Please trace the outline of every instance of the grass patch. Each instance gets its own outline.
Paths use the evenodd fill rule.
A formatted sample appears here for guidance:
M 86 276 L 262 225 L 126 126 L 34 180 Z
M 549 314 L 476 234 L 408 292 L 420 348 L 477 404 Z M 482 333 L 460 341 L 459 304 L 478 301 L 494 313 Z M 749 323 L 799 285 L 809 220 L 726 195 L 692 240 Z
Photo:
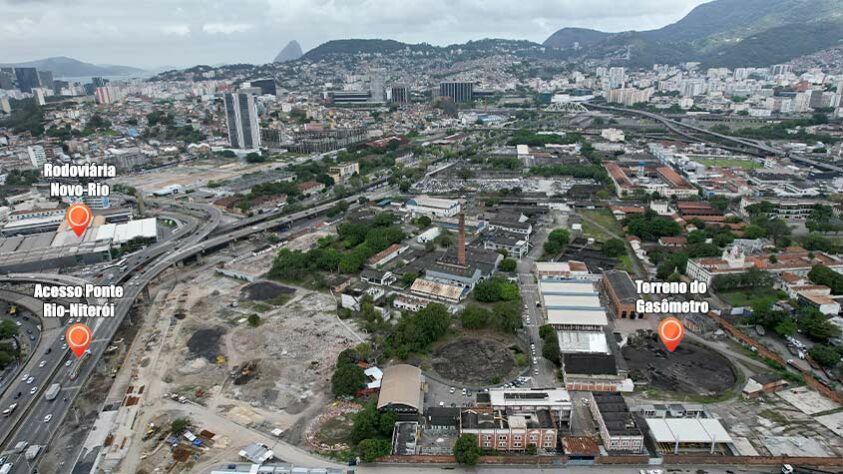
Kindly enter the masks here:
M 720 298 L 728 304 L 734 307 L 750 307 L 757 303 L 775 302 L 779 300 L 776 290 L 769 288 L 764 289 L 739 290 L 717 293 Z
M 603 209 L 597 209 L 593 210 L 588 210 L 580 211 L 579 214 L 583 218 L 582 223 L 584 236 L 588 238 L 593 238 L 597 241 L 604 242 L 614 237 L 605 230 L 607 230 L 619 236 L 623 237 L 623 230 L 620 225 L 615 219 L 611 211 Z M 602 228 L 589 221 L 593 221 L 603 227 Z
M 282 294 L 266 300 L 263 302 L 271 305 L 280 307 L 285 305 L 292 299 L 292 295 Z
M 245 302 L 241 305 L 260 313 L 264 313 L 269 311 L 273 309 L 273 306 L 270 305 L 263 302 Z
M 635 273 L 631 258 L 628 254 L 618 257 L 619 262 L 617 268 L 623 270 L 632 275 L 636 274 Z
M 693 161 L 710 167 L 721 168 L 738 168 L 746 170 L 750 170 L 762 168 L 764 166 L 752 160 L 730 159 L 712 159 L 694 158 Z

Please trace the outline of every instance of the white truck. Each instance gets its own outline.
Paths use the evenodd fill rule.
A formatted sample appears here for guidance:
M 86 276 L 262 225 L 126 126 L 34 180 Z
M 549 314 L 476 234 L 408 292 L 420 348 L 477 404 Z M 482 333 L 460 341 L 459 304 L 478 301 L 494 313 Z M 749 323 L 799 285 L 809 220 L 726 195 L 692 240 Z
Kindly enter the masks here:
M 15 464 L 11 463 L 4 463 L 0 469 L 0 474 L 7 474 L 11 471 Z
M 51 401 L 55 399 L 58 395 L 61 389 L 61 385 L 58 383 L 54 383 L 49 387 L 45 393 L 45 400 Z
M 41 446 L 37 445 L 31 445 L 26 451 L 24 455 L 27 460 L 30 461 L 34 460 L 37 457 L 41 450 Z

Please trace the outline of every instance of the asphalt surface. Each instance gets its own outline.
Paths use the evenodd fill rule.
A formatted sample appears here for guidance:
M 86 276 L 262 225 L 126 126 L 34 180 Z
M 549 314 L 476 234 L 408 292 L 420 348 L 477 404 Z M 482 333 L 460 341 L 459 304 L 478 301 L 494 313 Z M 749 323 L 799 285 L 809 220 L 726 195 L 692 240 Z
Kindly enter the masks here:
M 544 324 L 544 314 L 542 308 L 536 305 L 541 301 L 534 271 L 535 262 L 544 254 L 543 246 L 550 232 L 555 229 L 567 227 L 567 216 L 562 215 L 560 219 L 548 224 L 542 224 L 532 239 L 532 247 L 527 255 L 519 261 L 517 269 L 522 298 L 524 305 L 524 313 L 529 316 L 523 323 L 531 343 L 535 345 L 535 355 L 537 363 L 533 364 L 531 374 L 533 387 L 540 388 L 556 387 L 560 384 L 556 376 L 556 366 L 550 361 L 541 356 L 543 343 L 539 335 L 539 327 Z M 534 372 L 538 368 L 538 375 Z

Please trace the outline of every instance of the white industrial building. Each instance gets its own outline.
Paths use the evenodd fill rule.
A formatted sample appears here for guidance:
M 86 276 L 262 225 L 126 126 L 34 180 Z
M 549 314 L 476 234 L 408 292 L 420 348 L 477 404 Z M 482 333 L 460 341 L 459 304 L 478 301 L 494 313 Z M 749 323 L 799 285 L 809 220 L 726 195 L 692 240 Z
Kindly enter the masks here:
M 647 418 L 646 421 L 652 438 L 659 447 L 660 451 L 676 454 L 683 452 L 704 451 L 713 454 L 717 449 L 719 444 L 721 448 L 733 443 L 732 439 L 718 420 L 711 418 Z
M 461 205 L 459 201 L 446 199 L 434 198 L 427 196 L 418 196 L 408 200 L 405 204 L 408 211 L 414 214 L 420 214 L 432 217 L 453 217 L 461 212 Z

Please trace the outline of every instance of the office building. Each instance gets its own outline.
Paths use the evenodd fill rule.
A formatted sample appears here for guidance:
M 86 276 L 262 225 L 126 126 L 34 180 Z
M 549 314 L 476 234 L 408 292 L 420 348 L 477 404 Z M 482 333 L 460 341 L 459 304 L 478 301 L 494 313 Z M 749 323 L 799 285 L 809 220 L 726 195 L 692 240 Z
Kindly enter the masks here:
M 53 89 L 54 85 L 54 80 L 52 71 L 37 71 L 37 75 L 41 86 L 43 88 L 49 89 Z
M 41 86 L 40 85 L 37 68 L 15 68 L 15 73 L 19 91 L 27 93 L 31 93 L 33 88 Z
M 470 82 L 445 82 L 440 83 L 439 92 L 439 97 L 449 97 L 456 103 L 463 103 L 473 101 L 473 92 L 474 84 Z
M 326 93 L 325 94 L 325 99 L 330 103 L 338 105 L 349 104 L 365 104 L 370 102 L 371 97 L 371 93 L 367 91 L 331 91 Z
M 385 102 L 385 72 L 380 69 L 371 70 L 369 82 L 369 91 L 371 95 L 371 102 Z
M 32 93 L 35 99 L 35 102 L 40 106 L 44 106 L 46 103 L 46 89 L 38 87 L 40 88 L 33 88 Z
M 625 83 L 625 69 L 621 67 L 614 67 L 610 68 L 608 72 L 609 88 L 612 89 L 622 88 Z
M 104 87 L 108 82 L 109 81 L 101 77 L 92 77 L 92 83 L 94 87 L 94 88 L 99 87 Z
M 240 149 L 258 149 L 261 145 L 261 140 L 256 105 L 254 99 L 251 95 L 239 93 L 226 93 L 224 96 L 224 102 L 230 147 Z
M 46 153 L 44 149 L 41 145 L 34 145 L 27 148 L 28 153 L 32 166 L 37 169 L 42 169 L 46 161 Z
M 14 89 L 15 74 L 13 68 L 0 68 L 0 89 L 6 90 L 10 90 Z
M 276 95 L 277 91 L 275 80 L 271 78 L 267 79 L 263 79 L 253 80 L 249 82 L 251 87 L 260 89 L 260 95 Z
M 391 87 L 390 96 L 390 102 L 396 104 L 404 104 L 409 103 L 410 99 L 409 90 L 406 85 L 395 85 Z

